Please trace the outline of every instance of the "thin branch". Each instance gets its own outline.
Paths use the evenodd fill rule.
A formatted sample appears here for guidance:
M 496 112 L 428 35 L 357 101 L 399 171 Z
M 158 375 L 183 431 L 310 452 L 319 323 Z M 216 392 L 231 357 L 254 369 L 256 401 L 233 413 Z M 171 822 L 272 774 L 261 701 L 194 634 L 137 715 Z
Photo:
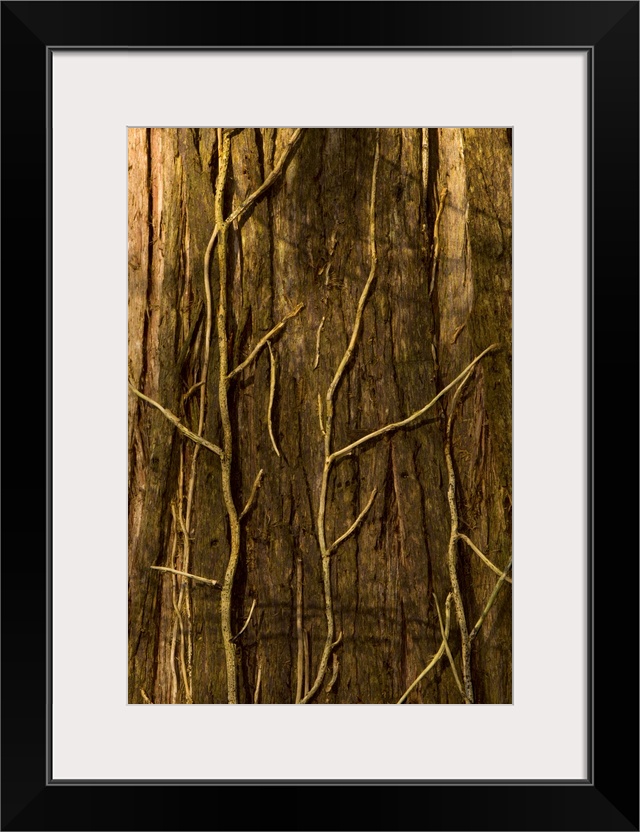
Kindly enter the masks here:
M 172 597 L 173 605 L 180 631 L 181 639 L 181 648 L 179 656 L 182 679 L 185 690 L 185 698 L 187 704 L 193 704 L 192 694 L 189 682 L 185 657 L 185 639 L 183 621 L 176 599 Z
M 322 402 L 322 398 L 319 392 L 318 393 L 317 403 L 317 407 L 320 429 L 321 433 L 324 438 L 325 435 L 325 428 L 323 423 Z
M 261 185 L 248 197 L 242 203 L 226 220 L 227 225 L 237 220 L 263 195 L 282 173 L 287 161 L 298 143 L 304 132 L 304 128 L 298 128 L 294 132 L 282 153 L 277 164 Z
M 214 204 L 216 224 L 219 228 L 217 252 L 218 257 L 219 291 L 217 318 L 218 360 L 218 403 L 223 439 L 223 455 L 221 461 L 221 476 L 222 494 L 229 525 L 229 555 L 221 596 L 221 622 L 227 681 L 227 699 L 229 704 L 237 704 L 237 675 L 236 648 L 232 641 L 231 612 L 233 584 L 240 553 L 240 525 L 232 491 L 232 469 L 233 437 L 229 406 L 228 355 L 227 334 L 228 316 L 227 283 L 228 279 L 227 260 L 227 243 L 229 222 L 224 220 L 223 210 L 224 196 L 230 157 L 230 137 L 219 128 L 218 137 L 218 171 Z
M 221 228 L 222 224 L 231 225 L 243 215 L 266 191 L 273 184 L 283 171 L 284 166 L 292 151 L 295 147 L 305 128 L 298 128 L 292 136 L 281 156 L 277 164 L 264 182 L 248 197 L 241 204 L 226 220 L 216 221 L 207 249 L 207 254 L 210 255 Z M 232 133 L 228 132 L 224 138 L 230 138 Z M 219 131 L 219 144 L 221 137 L 221 131 Z
M 270 359 L 270 384 L 269 393 L 268 416 L 268 430 L 272 445 L 277 456 L 280 457 L 280 452 L 277 446 L 273 432 L 272 413 L 275 396 L 276 382 L 276 369 L 275 360 L 270 341 L 267 341 Z
M 232 639 L 232 641 L 236 641 L 242 634 L 247 628 L 250 622 L 253 613 L 256 606 L 257 599 L 254 598 L 250 611 L 245 623 L 241 629 Z
M 374 488 L 368 502 L 365 507 L 360 513 L 354 522 L 345 533 L 338 538 L 327 550 L 327 555 L 332 555 L 342 543 L 350 537 L 357 529 L 364 519 L 369 510 L 370 509 L 377 494 L 377 488 Z
M 148 696 L 143 688 L 140 688 L 140 692 L 143 700 L 145 704 L 154 704 L 150 698 Z
M 172 674 L 172 703 L 177 702 L 178 681 L 175 666 L 175 658 L 178 630 L 180 631 L 180 640 L 179 661 L 185 696 L 186 704 L 193 704 L 190 666 L 191 655 L 189 638 L 185 639 L 185 630 L 181 610 L 182 602 L 186 594 L 188 581 L 182 580 L 179 595 L 177 591 L 177 575 L 172 573 L 172 603 L 175 615 L 172 631 L 170 651 L 170 663 Z M 170 561 L 175 569 L 176 563 L 176 553 L 179 525 L 183 536 L 183 559 L 182 566 L 185 573 L 189 567 L 189 553 L 190 543 L 183 516 L 182 511 L 184 476 L 184 448 L 180 447 L 180 464 L 178 482 L 178 499 L 179 517 L 176 509 L 176 505 L 172 503 L 171 510 L 174 528 L 174 536 Z M 186 609 L 188 628 L 190 634 L 190 607 Z M 190 657 L 184 656 L 187 651 Z
M 448 642 L 448 638 L 446 634 L 438 601 L 434 591 L 433 595 L 435 602 L 441 633 L 447 656 L 449 660 L 454 677 L 460 693 L 463 699 L 465 698 L 465 694 L 463 686 L 460 680 Z
M 429 145 L 428 128 L 421 128 L 421 162 L 422 184 L 422 192 L 425 196 L 428 192 L 428 181 L 429 159 Z
M 430 284 L 429 289 L 429 295 L 432 294 L 435 283 L 435 278 L 439 253 L 439 226 L 440 220 L 443 210 L 448 189 L 446 187 L 441 190 L 439 200 L 439 204 L 434 225 L 433 247 L 432 260 L 432 267 Z
M 304 648 L 304 697 L 309 693 L 311 676 L 310 657 L 310 644 L 308 631 L 305 629 L 303 633 L 304 640 L 303 644 Z
M 150 568 L 157 571 L 169 573 L 185 577 L 195 581 L 209 585 L 221 590 L 222 585 L 216 580 L 206 578 L 171 568 L 152 565 Z
M 435 666 L 444 654 L 446 649 L 446 645 L 449 633 L 450 625 L 450 608 L 452 597 L 450 592 L 445 603 L 445 628 L 443 640 L 438 650 L 430 662 L 400 698 L 396 704 L 402 704 L 416 687 Z
M 322 330 L 325 322 L 325 316 L 323 316 L 318 328 L 316 338 L 316 352 L 313 367 L 314 371 L 318 367 L 319 363 L 320 353 L 320 343 Z
M 465 321 L 455 330 L 450 340 L 450 344 L 453 345 L 455 344 L 458 337 L 465 327 L 467 322 Z
M 377 175 L 380 153 L 380 134 L 378 129 L 376 133 L 376 145 L 372 175 L 369 214 L 369 227 L 371 262 L 369 274 L 358 303 L 352 334 L 348 345 L 326 394 L 326 416 L 324 432 L 325 459 L 323 468 L 317 520 L 318 539 L 322 563 L 322 573 L 327 633 L 315 680 L 305 696 L 300 700 L 300 704 L 306 704 L 320 688 L 324 679 L 333 647 L 335 625 L 334 620 L 331 581 L 331 558 L 326 542 L 325 520 L 328 480 L 333 460 L 331 449 L 334 408 L 334 395 L 344 372 L 354 352 L 359 332 L 365 304 L 376 273 L 377 260 L 376 241 L 376 216 L 375 212 L 376 200 Z
M 229 381 L 244 370 L 258 355 L 265 345 L 277 335 L 291 318 L 296 317 L 304 306 L 304 303 L 300 303 L 265 335 L 259 341 L 245 360 L 226 376 Z
M 485 619 L 495 602 L 497 598 L 500 588 L 507 579 L 507 573 L 511 570 L 512 564 L 511 559 L 506 568 L 499 578 L 489 599 L 480 617 L 474 627 L 469 636 L 470 640 L 475 639 Z
M 296 623 L 297 645 L 296 687 L 295 704 L 298 704 L 303 695 L 304 675 L 304 647 L 303 624 L 303 568 L 302 559 L 299 554 L 296 558 Z
M 189 682 L 189 688 L 191 699 L 191 703 L 193 703 L 193 644 L 192 621 L 192 613 L 190 589 L 190 583 L 184 580 L 186 621 L 186 660 L 187 674 Z
M 447 496 L 450 513 L 450 536 L 447 553 L 447 563 L 458 625 L 460 632 L 465 704 L 471 704 L 474 700 L 473 687 L 471 675 L 471 647 L 461 591 L 457 573 L 457 557 L 458 517 L 456 495 L 456 483 L 452 457 L 452 431 L 454 414 L 462 391 L 471 374 L 472 370 L 468 370 L 457 389 L 452 399 L 446 429 L 444 451 L 448 475 L 448 483 Z
M 182 424 L 178 416 L 138 390 L 129 381 L 129 387 L 136 396 L 150 404 L 159 410 L 179 431 L 197 444 L 206 448 L 222 458 L 224 456 L 222 449 L 194 433 Z
M 172 601 L 176 614 L 176 618 L 173 624 L 170 648 L 170 658 L 169 663 L 171 670 L 172 677 L 171 692 L 171 703 L 177 703 L 178 680 L 175 663 L 175 655 L 177 639 L 179 611 L 177 605 L 177 580 L 174 575 L 172 582 Z M 172 501 L 170 508 L 173 522 L 172 535 L 172 546 L 170 558 L 170 562 L 175 568 L 176 564 L 176 554 L 178 539 L 178 524 L 175 505 Z M 180 456 L 179 489 L 182 489 L 183 479 L 183 456 L 184 448 L 180 447 Z
M 236 704 L 238 700 L 237 685 L 237 655 L 231 629 L 231 616 L 233 584 L 240 556 L 240 522 L 233 495 L 232 484 L 233 433 L 230 415 L 229 382 L 254 360 L 266 343 L 277 334 L 288 320 L 299 312 L 303 305 L 302 303 L 261 339 L 246 360 L 229 373 L 228 364 L 227 328 L 228 324 L 228 231 L 240 218 L 267 190 L 280 175 L 303 132 L 302 128 L 295 131 L 282 154 L 278 163 L 259 188 L 225 219 L 224 214 L 224 194 L 230 159 L 230 133 L 218 128 L 218 170 L 214 201 L 215 225 L 207 250 L 209 256 L 217 239 L 219 290 L 217 320 L 218 360 L 218 405 L 223 437 L 221 460 L 221 480 L 223 500 L 229 524 L 229 554 L 221 596 L 221 622 L 227 681 L 227 699 L 229 704 Z
M 190 328 L 182 344 L 176 363 L 179 373 L 181 373 L 183 369 L 194 341 L 197 343 L 196 334 L 198 331 L 203 310 L 203 302 L 199 301 L 195 310 Z
M 486 354 L 497 349 L 499 344 L 492 344 L 480 354 L 451 382 L 444 388 L 427 404 L 422 408 L 403 420 L 386 425 L 359 439 L 347 446 L 331 454 L 329 459 L 333 462 L 349 454 L 357 447 L 378 437 L 407 426 L 421 417 L 429 410 L 477 364 Z
M 478 556 L 496 575 L 501 576 L 504 574 L 502 570 L 491 562 L 475 545 L 465 534 L 458 532 L 457 537 L 468 545 Z M 506 576 L 505 579 L 508 583 L 512 583 L 512 579 Z
M 213 313 L 210 274 L 212 253 L 217 234 L 217 225 L 213 230 L 205 252 L 203 266 L 203 281 L 205 297 L 205 330 L 202 351 L 202 368 L 200 381 L 189 390 L 183 400 L 185 402 L 196 389 L 200 388 L 197 436 L 202 437 L 204 433 L 207 405 L 207 397 L 206 393 L 211 347 L 213 319 Z M 193 645 L 191 621 L 190 584 L 183 579 L 175 607 L 177 620 L 180 624 L 181 636 L 180 654 L 181 666 L 186 666 L 186 679 L 185 686 L 188 701 L 192 701 L 192 667 Z M 183 517 L 183 457 L 181 448 L 181 463 L 179 493 L 179 519 L 183 535 L 183 552 L 182 565 L 185 575 L 189 575 L 190 559 L 190 535 L 186 529 L 190 528 L 200 448 L 205 445 L 198 443 L 194 449 L 192 454 L 185 513 Z M 183 358 L 180 364 L 181 369 L 188 354 L 189 346 L 196 331 L 202 308 L 200 304 L 187 340 L 181 351 Z M 187 620 L 186 663 L 184 659 L 185 641 L 181 615 L 183 599 L 185 603 Z M 177 633 L 175 621 L 174 623 L 172 642 L 172 650 L 174 650 Z M 215 445 L 217 455 L 222 456 L 222 451 Z
M 258 489 L 260 488 L 264 473 L 264 469 L 260 469 L 252 487 L 250 495 L 244 508 L 240 514 L 238 519 L 241 520 L 250 510 L 256 497 Z
M 371 286 L 376 275 L 377 263 L 377 254 L 375 228 L 375 209 L 377 173 L 379 158 L 379 141 L 376 146 L 376 150 L 372 180 L 372 185 L 370 205 L 370 250 L 371 262 L 369 274 L 358 303 L 352 334 L 347 348 L 337 369 L 326 396 L 327 404 L 331 403 L 331 411 L 335 391 L 339 384 L 345 369 L 353 355 L 359 334 L 364 310 Z
M 176 607 L 176 611 L 180 619 L 181 638 L 180 651 L 181 662 L 185 669 L 185 688 L 187 696 L 187 703 L 192 704 L 192 658 L 193 654 L 192 623 L 189 581 L 183 579 L 181 585 Z M 191 516 L 193 492 L 192 488 L 195 483 L 195 468 L 199 449 L 197 445 L 192 456 L 192 462 L 191 479 L 187 498 L 186 519 L 182 512 L 184 477 L 184 449 L 181 447 L 180 469 L 178 491 L 178 519 L 182 534 L 183 546 L 182 571 L 189 573 L 190 563 L 190 548 L 191 538 L 187 529 Z M 181 608 L 183 600 L 185 601 L 186 623 L 186 638 L 182 627 Z M 185 641 L 186 645 L 186 662 L 185 659 Z M 177 579 L 174 577 L 174 587 Z
M 328 685 L 325 690 L 328 695 L 331 691 L 337 679 L 339 671 L 339 660 L 337 654 L 333 652 L 332 659 L 332 675 Z
M 190 387 L 188 391 L 183 395 L 183 402 L 185 402 L 189 399 L 191 395 L 204 385 L 205 381 L 201 380 Z
M 258 704 L 259 700 L 260 687 L 261 683 L 262 668 L 262 664 L 260 661 L 258 664 L 258 670 L 256 682 L 256 686 L 253 699 L 253 704 Z

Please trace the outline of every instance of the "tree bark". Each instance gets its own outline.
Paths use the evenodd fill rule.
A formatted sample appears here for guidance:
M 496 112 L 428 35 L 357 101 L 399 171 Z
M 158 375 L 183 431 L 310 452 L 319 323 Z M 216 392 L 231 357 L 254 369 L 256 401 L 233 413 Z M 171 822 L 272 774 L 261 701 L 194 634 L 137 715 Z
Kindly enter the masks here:
M 376 262 L 353 352 L 333 395 L 332 453 L 420 410 L 490 345 L 499 345 L 478 362 L 452 408 L 456 386 L 411 424 L 366 441 L 330 465 L 323 527 L 329 547 L 364 513 L 358 528 L 324 561 L 330 575 L 334 635 L 326 672 L 310 703 L 396 703 L 443 644 L 435 597 L 443 615 L 453 579 L 448 558 L 452 526 L 446 435 L 449 417 L 458 529 L 494 564 L 493 572 L 464 539 L 454 539 L 455 571 L 468 632 L 473 630 L 511 556 L 511 145 L 505 129 L 306 129 L 297 141 L 292 129 L 152 129 L 129 130 L 129 702 L 231 702 L 228 662 L 233 655 L 238 702 L 294 703 L 314 684 L 327 638 L 327 595 L 319 530 L 329 389 L 349 343 L 372 265 L 371 198 L 375 187 L 374 234 Z M 511 586 L 505 579 L 471 646 L 470 674 L 474 702 L 511 702 Z M 464 700 L 446 652 L 406 699 L 411 703 L 460 703 Z M 227 574 L 234 530 L 223 488 L 223 466 L 230 457 L 230 499 L 240 516 L 262 471 L 254 499 L 239 523 L 239 559 L 232 583 Z M 205 256 L 216 224 L 216 189 L 225 221 L 278 169 L 284 154 L 282 173 L 213 241 L 206 275 Z M 462 680 L 463 629 L 452 602 L 448 646 Z M 224 595 L 230 597 L 232 633 L 240 632 L 256 600 L 249 624 L 230 646 L 222 641 Z M 224 452 L 224 456 L 195 442 L 135 390 L 173 413 L 184 427 Z M 240 373 L 232 373 L 273 328 L 285 322 Z M 220 318 L 220 265 L 226 270 L 226 311 Z M 220 588 L 151 566 L 173 569 L 219 582 Z M 219 169 L 224 142 L 230 147 L 228 172 Z M 231 376 L 221 385 L 221 345 Z M 230 436 L 225 435 L 223 396 L 228 398 Z M 211 308 L 209 313 L 204 281 L 210 282 Z

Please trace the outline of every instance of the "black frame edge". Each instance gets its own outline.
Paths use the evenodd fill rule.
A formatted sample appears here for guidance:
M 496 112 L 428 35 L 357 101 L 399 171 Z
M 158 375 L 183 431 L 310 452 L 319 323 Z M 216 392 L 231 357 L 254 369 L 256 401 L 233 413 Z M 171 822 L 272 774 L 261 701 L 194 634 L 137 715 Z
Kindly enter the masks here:
M 43 372 L 46 390 L 46 431 L 36 407 L 19 411 L 20 433 L 31 438 L 25 474 L 12 472 L 3 574 L 3 788 L 2 829 L 175 829 L 186 823 L 180 808 L 183 800 L 193 807 L 189 828 L 239 828 L 237 816 L 212 818 L 212 803 L 236 806 L 238 785 L 255 795 L 255 806 L 243 806 L 242 828 L 303 828 L 297 820 L 289 827 L 280 813 L 285 788 L 288 802 L 300 813 L 292 818 L 309 818 L 307 806 L 317 797 L 316 788 L 323 788 L 326 805 L 334 811 L 305 828 L 338 828 L 344 810 L 357 807 L 361 823 L 357 828 L 638 830 L 637 663 L 630 670 L 632 679 L 619 679 L 619 670 L 637 659 L 637 558 L 624 523 L 607 525 L 606 517 L 636 517 L 638 495 L 617 487 L 623 474 L 622 456 L 601 451 L 616 436 L 624 436 L 624 459 L 632 436 L 637 435 L 637 409 L 623 395 L 630 375 L 637 374 L 638 2 L 415 3 L 431 22 L 436 21 L 435 48 L 447 48 L 463 8 L 473 18 L 465 22 L 458 43 L 468 49 L 474 38 L 524 48 L 592 45 L 590 104 L 588 439 L 589 547 L 600 558 L 589 569 L 591 616 L 588 637 L 594 690 L 590 690 L 589 782 L 393 784 L 381 799 L 360 791 L 381 783 L 333 782 L 215 784 L 216 793 L 162 780 L 155 786 L 182 790 L 175 800 L 159 803 L 142 782 L 68 783 L 51 781 L 51 748 L 45 740 L 51 702 L 50 674 L 41 684 L 51 654 L 51 188 L 50 179 L 51 46 L 65 42 L 66 48 L 152 48 L 172 38 L 188 44 L 188 3 L 2 2 L 3 106 L 6 124 L 21 123 L 21 135 L 6 130 L 3 146 L 5 309 L 24 305 L 20 282 L 9 277 L 25 272 L 13 242 L 25 234 L 25 216 L 36 236 L 39 228 L 46 227 L 45 247 L 32 252 L 30 285 L 40 286 L 39 275 L 47 275 L 45 293 L 28 298 L 34 321 L 46 319 L 43 333 L 31 332 L 27 352 L 35 390 Z M 362 7 L 372 4 L 341 4 L 346 7 L 339 32 L 317 24 L 323 18 L 305 11 L 309 18 L 284 34 L 264 8 L 279 4 L 242 3 L 254 15 L 246 42 L 268 48 L 287 39 L 321 49 L 318 43 L 364 45 L 362 40 L 406 49 L 402 41 L 411 36 L 399 12 L 407 3 L 374 3 L 374 13 L 363 28 L 360 17 Z M 6 389 L 20 390 L 24 384 L 24 366 L 5 360 Z M 25 549 L 25 539 L 35 562 L 45 540 L 47 563 L 26 566 L 8 552 Z M 33 505 L 47 505 L 43 536 L 35 532 Z M 619 743 L 632 742 L 635 766 L 619 759 Z M 46 459 L 46 489 L 33 475 L 33 463 Z M 161 15 L 149 26 L 149 7 L 161 7 Z M 31 587 L 27 617 L 23 589 L 26 577 Z M 233 3 L 198 4 L 231 12 Z M 601 443 L 596 469 L 594 445 L 597 430 Z M 611 565 L 627 552 L 622 573 Z M 624 165 L 619 164 L 620 136 L 624 137 Z M 14 620 L 26 621 L 16 641 Z M 452 808 L 450 788 L 458 789 L 457 805 Z M 624 406 L 611 399 L 618 390 Z M 597 495 L 599 526 L 594 525 Z

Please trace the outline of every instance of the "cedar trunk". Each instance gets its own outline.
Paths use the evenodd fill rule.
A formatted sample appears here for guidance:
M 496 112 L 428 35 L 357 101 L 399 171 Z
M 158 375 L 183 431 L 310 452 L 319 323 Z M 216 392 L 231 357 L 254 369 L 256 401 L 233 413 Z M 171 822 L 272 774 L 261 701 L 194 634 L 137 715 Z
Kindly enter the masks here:
M 238 702 L 290 703 L 315 680 L 327 633 L 318 519 L 325 449 L 321 426 L 326 418 L 326 394 L 351 337 L 359 301 L 371 269 L 370 206 L 376 145 L 379 141 L 375 217 L 377 263 L 353 355 L 335 392 L 332 451 L 419 410 L 492 343 L 500 346 L 480 361 L 458 400 L 453 423 L 452 456 L 459 527 L 501 572 L 511 560 L 511 143 L 507 129 L 307 129 L 293 149 L 281 175 L 228 229 L 225 248 L 227 307 L 225 340 L 229 371 L 242 362 L 261 339 L 301 303 L 305 305 L 269 342 L 252 362 L 227 385 L 232 441 L 231 492 L 238 514 L 246 504 L 259 471 L 264 475 L 251 507 L 241 521 L 239 559 L 231 589 L 231 630 L 240 631 L 256 599 L 250 623 L 235 642 Z M 434 595 L 443 614 L 452 583 L 447 561 L 451 525 L 445 439 L 453 389 L 418 421 L 362 445 L 333 465 L 328 482 L 325 525 L 328 544 L 346 531 L 378 490 L 360 526 L 330 558 L 336 645 L 314 703 L 395 703 L 428 663 L 443 642 Z M 262 184 L 277 164 L 294 132 L 289 129 L 152 129 L 129 130 L 129 378 L 132 386 L 173 413 L 195 434 L 205 404 L 203 437 L 221 448 L 225 441 L 220 407 L 219 254 L 215 243 L 209 271 L 213 313 L 209 367 L 204 391 L 194 387 L 203 376 L 207 315 L 204 262 L 214 225 L 221 142 L 230 134 L 230 157 L 222 198 L 225 218 Z M 183 435 L 165 415 L 129 391 L 129 702 L 227 702 L 227 667 L 221 624 L 222 593 L 213 586 L 149 568 L 167 566 L 224 583 L 231 545 L 219 456 Z M 471 675 L 476 703 L 511 703 L 512 661 L 511 585 L 505 581 L 472 646 Z M 466 544 L 456 542 L 456 568 L 468 629 L 478 620 L 499 578 Z M 459 703 L 463 701 L 446 653 L 408 697 L 408 703 Z M 449 647 L 462 679 L 460 631 L 452 604 Z M 191 501 L 189 494 L 194 453 L 196 458 Z

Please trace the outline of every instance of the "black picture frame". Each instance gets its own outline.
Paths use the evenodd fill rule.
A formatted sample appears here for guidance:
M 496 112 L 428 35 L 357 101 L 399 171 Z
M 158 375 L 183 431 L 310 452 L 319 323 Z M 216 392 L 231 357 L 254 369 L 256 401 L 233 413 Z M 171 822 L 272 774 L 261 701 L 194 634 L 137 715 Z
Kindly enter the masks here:
M 637 459 L 638 297 L 638 2 L 578 2 L 343 2 L 339 3 L 219 2 L 2 2 L 3 213 L 2 282 L 6 318 L 19 325 L 5 327 L 5 474 L 2 579 L 2 830 L 245 829 L 638 830 L 638 614 L 637 478 L 626 476 Z M 185 783 L 164 781 L 58 782 L 49 780 L 51 513 L 51 248 L 49 159 L 51 132 L 50 61 L 53 48 L 92 49 L 132 48 L 463 49 L 581 49 L 588 52 L 590 65 L 589 208 L 591 231 L 589 266 L 589 568 L 589 777 L 584 781 L 290 782 Z M 557 650 L 572 651 L 559 632 Z M 548 199 L 563 198 L 561 183 Z M 37 405 L 40 390 L 45 390 L 45 407 Z

